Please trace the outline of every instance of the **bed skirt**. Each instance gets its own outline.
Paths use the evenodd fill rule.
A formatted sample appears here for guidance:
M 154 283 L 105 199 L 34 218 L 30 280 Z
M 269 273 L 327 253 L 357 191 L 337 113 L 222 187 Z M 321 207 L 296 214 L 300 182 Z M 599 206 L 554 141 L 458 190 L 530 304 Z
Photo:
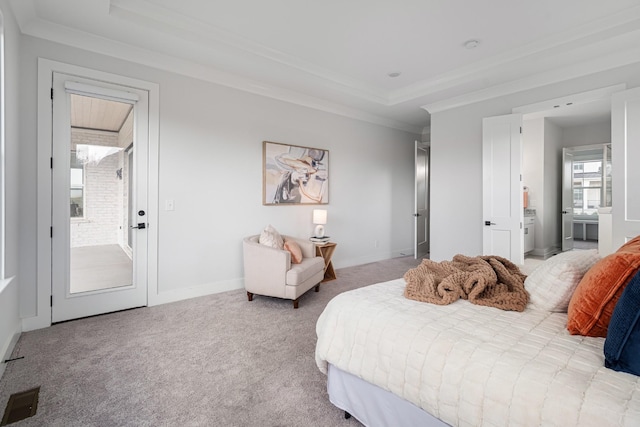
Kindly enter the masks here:
M 329 363 L 327 386 L 330 401 L 335 406 L 349 413 L 367 427 L 387 426 L 392 427 L 412 426 L 441 427 L 448 425 L 411 403 L 390 392 L 365 381 L 356 376 L 341 370 Z

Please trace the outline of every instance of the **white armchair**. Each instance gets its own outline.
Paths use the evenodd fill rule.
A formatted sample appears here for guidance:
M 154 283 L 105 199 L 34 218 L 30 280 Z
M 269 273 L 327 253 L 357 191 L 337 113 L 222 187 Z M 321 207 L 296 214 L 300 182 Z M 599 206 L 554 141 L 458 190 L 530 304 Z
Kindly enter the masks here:
M 276 249 L 259 243 L 259 234 L 243 239 L 244 271 L 244 282 L 248 300 L 252 302 L 254 294 L 269 296 L 293 300 L 293 308 L 297 310 L 299 297 L 315 286 L 315 292 L 319 291 L 320 283 L 324 277 L 324 259 L 316 255 L 314 243 L 309 241 L 288 236 L 281 236 L 287 240 L 293 240 L 300 246 L 303 258 L 300 264 L 291 263 L 291 255 L 288 251 Z

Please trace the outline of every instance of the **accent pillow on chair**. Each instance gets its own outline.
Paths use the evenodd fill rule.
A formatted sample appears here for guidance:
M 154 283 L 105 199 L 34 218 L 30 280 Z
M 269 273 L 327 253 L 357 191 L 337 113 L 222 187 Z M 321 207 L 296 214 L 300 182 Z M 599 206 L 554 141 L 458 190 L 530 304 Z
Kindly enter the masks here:
M 615 308 L 609 324 L 608 331 L 604 346 L 605 364 L 607 368 L 640 376 L 640 272 L 638 272 L 627 285 Z
M 300 264 L 303 258 L 302 251 L 299 245 L 294 241 L 289 239 L 285 239 L 284 245 L 284 249 L 288 251 L 291 255 L 291 262 L 295 264 Z
M 278 232 L 269 224 L 261 233 L 259 239 L 259 243 L 270 247 L 282 250 L 284 247 L 284 240 Z
M 569 304 L 567 328 L 570 334 L 599 337 L 606 337 L 609 323 L 615 307 L 625 288 L 640 267 L 640 246 L 622 246 L 618 251 L 603 258 L 588 271 L 578 285 Z

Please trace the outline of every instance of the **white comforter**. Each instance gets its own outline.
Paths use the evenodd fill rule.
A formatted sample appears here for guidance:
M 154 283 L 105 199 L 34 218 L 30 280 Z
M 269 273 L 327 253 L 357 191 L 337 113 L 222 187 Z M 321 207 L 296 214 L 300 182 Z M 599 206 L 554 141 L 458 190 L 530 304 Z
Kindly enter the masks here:
M 640 377 L 605 369 L 603 347 L 604 339 L 572 336 L 565 330 L 566 314 L 545 312 L 528 309 L 521 313 L 476 306 L 463 299 L 445 307 L 409 300 L 403 297 L 404 280 L 399 279 L 340 294 L 329 303 L 317 322 L 316 362 L 321 371 L 327 373 L 327 362 L 404 398 L 447 423 L 456 426 L 640 426 Z

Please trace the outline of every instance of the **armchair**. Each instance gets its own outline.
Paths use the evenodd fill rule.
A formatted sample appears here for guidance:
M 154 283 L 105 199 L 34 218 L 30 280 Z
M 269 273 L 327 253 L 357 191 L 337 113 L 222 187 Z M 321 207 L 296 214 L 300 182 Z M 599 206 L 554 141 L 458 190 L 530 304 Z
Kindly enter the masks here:
M 315 286 L 315 292 L 319 291 L 320 283 L 324 277 L 324 261 L 322 257 L 316 256 L 314 243 L 309 241 L 288 236 L 281 236 L 286 239 L 295 241 L 301 248 L 303 258 L 300 264 L 292 263 L 289 251 L 276 249 L 259 243 L 259 234 L 243 239 L 244 271 L 244 282 L 248 300 L 252 302 L 254 294 L 269 296 L 293 300 L 293 307 L 297 310 L 299 297 Z

